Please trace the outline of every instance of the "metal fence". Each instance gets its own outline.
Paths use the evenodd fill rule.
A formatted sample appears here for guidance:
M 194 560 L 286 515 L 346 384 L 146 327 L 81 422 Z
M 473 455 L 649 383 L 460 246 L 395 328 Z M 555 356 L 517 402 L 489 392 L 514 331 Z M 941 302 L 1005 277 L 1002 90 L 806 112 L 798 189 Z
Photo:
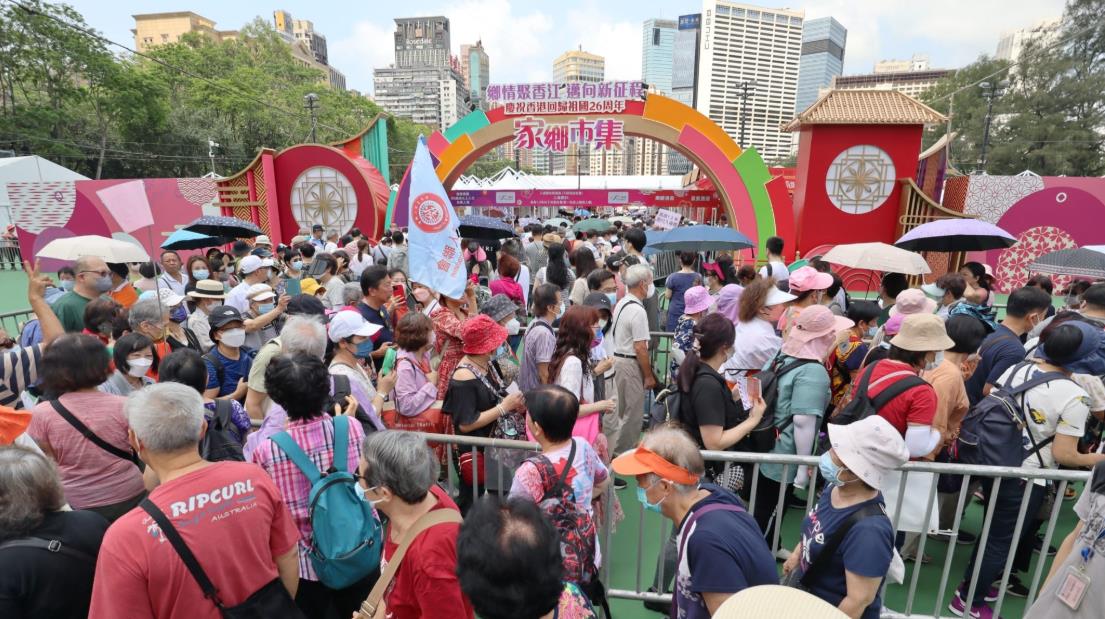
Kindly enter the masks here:
M 19 242 L 17 239 L 0 238 L 0 270 L 20 270 L 23 268 Z
M 0 313 L 0 326 L 12 337 L 17 339 L 24 324 L 29 320 L 35 318 L 33 312 L 29 309 Z

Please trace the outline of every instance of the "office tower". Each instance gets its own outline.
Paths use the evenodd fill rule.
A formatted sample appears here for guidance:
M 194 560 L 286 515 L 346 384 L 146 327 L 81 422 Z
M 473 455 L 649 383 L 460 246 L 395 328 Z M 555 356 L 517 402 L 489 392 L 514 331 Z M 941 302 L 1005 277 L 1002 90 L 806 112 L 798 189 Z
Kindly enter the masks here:
M 696 107 L 696 92 L 698 80 L 698 56 L 701 18 L 701 14 L 680 15 L 677 24 L 677 29 L 673 39 L 672 70 L 672 97 L 691 107 Z
M 642 80 L 651 87 L 655 87 L 657 91 L 665 95 L 670 95 L 672 91 L 673 49 L 677 25 L 677 21 L 660 19 L 649 19 L 643 22 L 642 33 Z
M 461 73 L 472 103 L 484 110 L 488 109 L 485 97 L 486 90 L 489 83 L 489 57 L 482 45 L 481 39 L 475 45 L 463 44 L 460 49 Z
M 820 90 L 829 86 L 833 78 L 842 74 L 847 32 L 843 25 L 831 17 L 806 20 L 803 25 L 803 31 L 795 114 L 802 112 L 817 99 Z
M 571 50 L 562 54 L 554 61 L 553 68 L 554 81 L 559 82 L 581 81 L 586 82 L 604 82 L 604 73 L 605 61 L 603 57 L 583 51 L 581 46 L 578 50 Z
M 409 68 L 425 66 L 442 67 L 449 66 L 451 44 L 449 19 L 443 16 L 396 18 L 396 30 L 394 34 L 395 68 Z
M 396 18 L 395 45 L 395 62 L 391 67 L 374 69 L 374 100 L 386 110 L 395 115 L 442 130 L 446 129 L 468 113 L 472 107 L 469 91 L 462 76 L 460 63 L 450 56 L 450 24 L 446 17 Z

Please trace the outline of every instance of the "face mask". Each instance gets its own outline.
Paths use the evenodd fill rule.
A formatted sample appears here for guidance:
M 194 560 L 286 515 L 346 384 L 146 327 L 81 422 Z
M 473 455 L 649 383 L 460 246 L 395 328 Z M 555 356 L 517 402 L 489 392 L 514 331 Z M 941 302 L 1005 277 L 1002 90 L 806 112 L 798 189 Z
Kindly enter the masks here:
M 94 286 L 97 292 L 102 293 L 108 292 L 113 288 L 112 281 L 110 275 L 109 275 L 98 278 L 95 283 Z
M 520 323 L 516 318 L 512 318 L 505 327 L 507 331 L 508 335 L 517 335 L 520 331 Z
M 195 269 L 192 274 L 195 281 L 198 281 L 208 279 L 210 274 L 208 270 L 204 269 Z
M 608 324 L 608 322 L 605 318 L 601 318 L 598 324 L 598 328 L 600 332 L 604 330 Z
M 492 355 L 492 358 L 503 358 L 509 356 L 509 349 L 508 345 L 504 342 L 504 344 L 500 345 L 495 351 Z
M 358 482 L 355 486 L 355 491 L 357 495 L 360 499 L 369 503 L 373 508 L 385 499 L 377 499 L 373 500 L 367 499 L 366 494 L 366 489 Z
M 661 508 L 660 506 L 666 496 L 655 503 L 650 503 L 646 495 L 647 489 L 639 486 L 637 488 L 637 497 L 639 502 L 641 503 L 645 510 L 657 513 L 661 513 Z M 653 486 L 649 486 L 650 489 Z
M 147 374 L 153 363 L 152 359 L 140 358 L 139 359 L 127 360 L 128 369 L 127 373 L 131 376 L 137 378 L 143 377 Z
M 188 314 L 187 310 L 182 304 L 176 308 L 170 313 L 170 320 L 176 323 L 182 323 L 187 320 Z
M 843 467 L 838 466 L 832 459 L 830 452 L 826 452 L 821 455 L 819 463 L 819 470 L 826 483 L 839 487 L 845 485 L 846 482 L 840 480 L 839 475 Z
M 304 266 L 303 260 L 293 260 L 291 264 L 292 269 L 298 271 L 302 270 Z
M 866 337 L 870 338 L 874 338 L 878 330 L 878 326 L 872 325 L 867 329 L 866 333 Z
M 617 296 L 616 292 L 609 292 L 611 293 L 606 293 L 606 295 L 612 306 L 617 304 Z
M 228 347 L 235 348 L 241 347 L 244 343 L 245 337 L 245 330 L 241 328 L 237 328 L 228 330 L 222 333 L 220 342 Z
M 58 287 L 64 291 L 71 291 L 74 287 L 75 281 L 73 280 L 61 280 Z
M 601 341 L 602 337 L 602 331 L 603 325 L 600 323 L 594 327 L 593 333 L 595 339 Z
M 374 350 L 374 346 L 371 339 L 366 339 L 358 344 L 354 354 L 355 357 L 361 359 L 368 358 Z
M 646 298 L 650 298 L 654 296 L 656 292 L 655 284 L 651 283 L 650 282 L 646 296 Z
M 258 310 L 260 314 L 265 314 L 274 310 L 276 305 L 272 303 L 266 303 L 258 305 Z
M 228 273 L 234 273 L 235 271 L 235 266 L 232 264 L 231 264 L 226 269 Z
M 556 313 L 556 318 L 558 318 L 562 317 L 565 312 L 565 307 L 561 304 L 558 308 L 557 315 Z

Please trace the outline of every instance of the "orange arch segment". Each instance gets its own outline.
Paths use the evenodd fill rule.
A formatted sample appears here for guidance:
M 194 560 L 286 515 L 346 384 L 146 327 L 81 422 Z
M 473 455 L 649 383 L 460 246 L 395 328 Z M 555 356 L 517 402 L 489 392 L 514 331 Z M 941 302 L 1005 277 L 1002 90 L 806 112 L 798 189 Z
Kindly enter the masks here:
M 649 95 L 646 100 L 644 107 L 644 117 L 669 126 L 680 132 L 686 126 L 692 127 L 720 149 L 727 160 L 731 162 L 742 152 L 740 147 L 728 136 L 722 128 L 697 111 L 676 100 L 661 96 Z

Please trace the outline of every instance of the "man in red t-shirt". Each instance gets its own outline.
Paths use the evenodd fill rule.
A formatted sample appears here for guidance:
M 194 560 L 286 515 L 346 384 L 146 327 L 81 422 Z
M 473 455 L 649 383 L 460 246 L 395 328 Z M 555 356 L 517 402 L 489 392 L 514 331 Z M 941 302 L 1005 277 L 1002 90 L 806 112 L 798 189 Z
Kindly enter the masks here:
M 127 401 L 126 410 L 130 425 L 129 441 L 160 482 L 148 497 L 172 523 L 214 586 L 222 603 L 228 607 L 240 604 L 255 592 L 278 577 L 293 598 L 298 584 L 298 532 L 278 490 L 262 469 L 246 462 L 205 462 L 198 454 L 198 443 L 205 429 L 203 401 L 196 391 L 179 383 L 162 383 L 138 391 Z M 196 580 L 149 515 L 139 506 L 116 521 L 106 532 L 98 557 L 89 619 L 221 619 L 221 612 L 211 600 L 205 598 Z
M 389 518 L 380 572 L 385 570 L 407 531 L 425 514 L 435 510 L 458 510 L 457 506 L 436 483 L 439 467 L 438 461 L 424 439 L 413 433 L 401 431 L 375 432 L 365 438 L 360 466 L 363 484 L 366 488 L 365 497 Z M 460 523 L 443 523 L 429 528 L 418 535 L 411 544 L 384 595 L 385 613 L 377 612 L 377 616 L 385 616 L 390 619 L 472 619 L 474 615 L 471 604 L 461 591 L 457 574 L 456 540 Z

